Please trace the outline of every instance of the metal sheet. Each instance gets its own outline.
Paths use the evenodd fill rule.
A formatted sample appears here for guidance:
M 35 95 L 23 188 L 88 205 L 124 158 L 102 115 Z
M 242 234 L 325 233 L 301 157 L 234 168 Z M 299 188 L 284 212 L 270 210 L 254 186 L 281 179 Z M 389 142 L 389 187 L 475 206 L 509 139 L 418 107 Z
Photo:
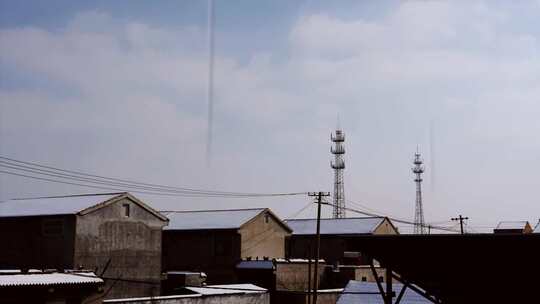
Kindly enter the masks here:
M 97 194 L 74 196 L 54 197 L 25 199 L 14 199 L 3 202 L 0 203 L 0 217 L 12 217 L 29 216 L 50 215 L 71 214 L 75 214 L 80 211 L 103 202 L 120 195 L 119 193 L 117 194 Z
M 169 213 L 162 213 L 169 218 L 169 225 L 163 229 L 166 230 L 195 230 L 218 229 L 238 229 L 245 223 L 265 210 L 264 208 L 259 208 L 255 209 L 218 210 L 200 211 L 188 211 Z
M 321 235 L 329 235 L 334 234 L 338 235 L 351 234 L 372 234 L 376 228 L 384 219 L 383 217 L 365 217 L 363 218 L 354 218 L 332 219 L 321 219 L 320 229 Z M 316 219 L 295 219 L 293 220 L 286 220 L 287 225 L 293 229 L 293 235 L 311 235 L 316 233 Z

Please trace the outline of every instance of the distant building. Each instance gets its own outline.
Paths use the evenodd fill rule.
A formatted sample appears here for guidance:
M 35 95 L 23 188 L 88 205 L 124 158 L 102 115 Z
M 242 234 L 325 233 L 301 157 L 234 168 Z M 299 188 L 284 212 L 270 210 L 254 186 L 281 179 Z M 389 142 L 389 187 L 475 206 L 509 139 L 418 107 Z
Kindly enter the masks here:
M 343 294 L 338 298 L 337 304 L 384 304 L 385 302 L 379 291 L 377 283 L 363 282 L 351 280 L 344 289 Z M 407 288 L 404 293 L 399 303 L 404 304 L 414 304 L 433 303 L 412 290 Z M 393 283 L 393 290 L 396 294 L 396 298 L 404 285 L 398 283 Z M 386 284 L 382 284 L 383 290 L 386 288 Z
M 355 251 L 352 245 L 358 235 L 398 234 L 398 230 L 387 217 L 360 217 L 358 218 L 326 219 L 321 219 L 320 228 L 321 241 L 320 252 L 320 258 L 325 260 L 328 265 L 339 264 L 360 265 L 366 262 L 360 253 Z M 316 219 L 293 219 L 285 221 L 293 231 L 292 235 L 287 240 L 287 258 L 315 258 Z
M 126 193 L 112 193 L 11 200 L 0 204 L 0 238 L 2 242 L 0 253 L 0 268 L 9 269 L 27 269 L 31 268 L 44 269 L 93 269 L 98 274 L 106 279 L 106 289 L 113 286 L 106 297 L 149 296 L 159 294 L 161 274 L 161 230 L 167 223 L 167 218 L 130 194 Z
M 534 231 L 528 221 L 502 221 L 504 222 L 500 222 L 494 230 L 494 233 L 503 233 L 522 234 L 531 233 Z
M 282 258 L 285 254 L 285 238 L 291 234 L 292 230 L 269 209 L 261 208 L 257 209 L 245 209 L 175 212 L 166 214 L 170 219 L 170 224 L 163 232 L 163 271 L 202 271 L 208 275 L 207 279 L 209 283 L 215 284 L 236 282 L 235 265 L 244 258 L 261 259 Z
M 227 285 L 210 285 L 202 287 L 185 287 L 181 293 L 176 295 L 138 298 L 110 299 L 102 303 L 115 304 L 146 304 L 150 303 L 157 304 L 210 304 L 223 303 L 246 304 L 270 304 L 270 296 L 267 290 L 258 286 L 251 284 L 231 284 Z
M 68 303 L 72 304 L 91 303 L 101 303 L 100 299 L 103 293 L 103 289 L 104 281 L 91 272 L 73 272 L 69 273 L 47 272 L 32 270 L 24 273 L 17 270 L 4 271 L 0 269 L 0 303 L 8 304 L 23 303 Z
M 534 233 L 540 233 L 540 220 L 539 220 L 533 232 Z

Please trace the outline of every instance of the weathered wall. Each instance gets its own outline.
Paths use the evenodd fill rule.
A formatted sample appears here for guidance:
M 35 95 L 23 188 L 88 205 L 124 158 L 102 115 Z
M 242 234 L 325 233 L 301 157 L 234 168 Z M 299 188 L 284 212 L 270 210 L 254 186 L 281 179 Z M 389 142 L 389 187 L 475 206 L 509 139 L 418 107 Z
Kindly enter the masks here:
M 392 224 L 385 218 L 385 219 L 375 230 L 373 234 L 398 234 L 398 232 Z
M 307 290 L 308 286 L 308 263 L 276 263 L 276 290 L 302 291 Z M 321 284 L 324 273 L 325 264 L 320 263 L 318 272 L 319 282 Z M 311 279 L 312 285 L 315 277 L 314 275 L 315 263 L 314 265 L 314 261 L 311 265 Z
M 290 234 L 277 219 L 272 216 L 268 213 L 261 213 L 251 221 L 243 226 L 239 231 L 242 243 L 241 248 L 241 258 L 254 257 L 252 258 L 258 257 L 281 258 L 285 257 L 285 238 Z
M 232 283 L 236 281 L 235 266 L 241 259 L 240 254 L 240 236 L 236 230 L 176 231 L 166 229 L 163 233 L 163 271 L 188 271 L 205 272 L 207 275 L 207 282 L 210 284 Z
M 75 217 L 71 215 L 60 215 L 58 216 L 40 216 L 5 218 L 0 218 L 0 239 L 2 244 L 0 251 L 0 269 L 21 268 L 33 268 L 42 269 L 46 268 L 65 269 L 73 268 L 74 237 L 75 229 Z M 55 227 L 50 226 L 52 223 Z
M 259 293 L 255 294 L 226 295 L 196 297 L 157 297 L 142 299 L 135 301 L 129 301 L 129 299 L 122 301 L 117 300 L 113 301 L 104 301 L 104 303 L 115 304 L 181 304 L 270 304 L 270 297 L 268 293 Z
M 122 279 L 117 281 L 107 280 L 106 290 L 114 283 L 112 290 L 107 294 L 107 298 L 159 295 L 161 272 L 161 230 L 166 223 L 130 200 L 125 198 L 107 206 L 98 209 L 90 213 L 77 217 L 74 264 L 89 269 L 97 269 L 97 273 L 101 274 L 110 259 L 110 263 L 105 272 L 104 277 Z M 128 204 L 130 209 L 129 217 L 124 215 L 124 204 Z M 143 281 L 144 283 L 127 282 L 128 280 L 135 281 Z

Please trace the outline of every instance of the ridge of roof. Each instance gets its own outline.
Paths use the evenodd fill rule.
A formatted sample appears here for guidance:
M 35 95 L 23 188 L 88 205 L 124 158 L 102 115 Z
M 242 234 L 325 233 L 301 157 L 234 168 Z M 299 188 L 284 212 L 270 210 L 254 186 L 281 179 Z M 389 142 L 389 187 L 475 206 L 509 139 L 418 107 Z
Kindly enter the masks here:
M 194 213 L 201 212 L 199 213 L 208 212 L 225 212 L 233 211 L 231 212 L 240 211 L 248 211 L 261 210 L 265 210 L 269 208 L 259 207 L 261 208 L 245 208 L 225 209 L 218 209 L 198 210 L 161 210 L 158 212 L 163 213 Z
M 112 195 L 119 195 L 129 193 L 127 192 L 111 192 L 107 193 L 94 193 L 80 194 L 66 195 L 46 196 L 37 197 L 17 198 L 13 198 L 8 200 L 27 200 L 40 199 L 59 198 L 80 197 L 87 196 L 91 196 Z
M 325 220 L 343 220 L 362 219 L 373 219 L 375 218 L 380 219 L 387 218 L 384 216 L 368 216 L 364 217 L 356 217 L 338 218 L 323 218 L 319 219 L 322 221 Z M 300 219 L 284 219 L 284 221 L 301 221 L 314 220 L 318 220 L 315 218 L 302 218 Z

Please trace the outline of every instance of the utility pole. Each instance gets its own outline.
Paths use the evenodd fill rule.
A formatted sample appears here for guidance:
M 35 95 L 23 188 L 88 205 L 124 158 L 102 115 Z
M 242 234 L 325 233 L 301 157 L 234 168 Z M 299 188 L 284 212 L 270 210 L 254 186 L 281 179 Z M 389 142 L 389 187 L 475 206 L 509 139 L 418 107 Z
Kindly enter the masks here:
M 316 237 L 316 252 L 314 274 L 314 278 L 313 299 L 312 304 L 317 304 L 318 282 L 318 273 L 320 254 L 320 224 L 321 210 L 322 198 L 330 196 L 329 192 L 313 192 L 307 194 L 311 197 L 316 197 L 317 201 L 317 214 Z
M 462 217 L 462 215 L 458 215 L 460 216 L 457 218 L 451 218 L 452 221 L 458 221 L 460 222 L 460 226 L 461 234 L 464 234 L 463 222 L 464 220 L 468 220 L 470 218 L 466 217 Z

